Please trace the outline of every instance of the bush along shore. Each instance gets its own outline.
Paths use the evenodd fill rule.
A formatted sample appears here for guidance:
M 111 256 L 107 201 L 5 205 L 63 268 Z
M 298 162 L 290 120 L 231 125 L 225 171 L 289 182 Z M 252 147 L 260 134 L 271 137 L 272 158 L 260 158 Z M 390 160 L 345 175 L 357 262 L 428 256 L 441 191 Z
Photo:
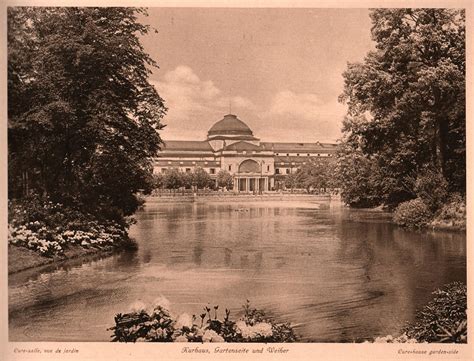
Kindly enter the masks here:
M 443 204 L 432 206 L 421 197 L 402 203 L 395 209 L 393 216 L 394 222 L 400 226 L 411 229 L 424 229 L 445 230 L 464 231 L 466 228 L 466 200 L 458 194 L 453 194 L 446 198 Z
M 413 323 L 408 323 L 403 330 L 401 335 L 395 337 L 391 335 L 375 338 L 372 342 L 381 343 L 467 343 L 467 289 L 466 285 L 460 282 L 454 282 L 433 292 L 434 298 L 421 310 L 417 312 L 416 319 Z
M 170 311 L 169 303 L 165 298 L 160 298 L 147 310 L 145 304 L 138 302 L 132 305 L 130 312 L 123 314 L 116 314 L 115 319 L 115 325 L 108 330 L 113 330 L 112 341 L 119 342 L 255 342 L 267 343 L 276 342 L 295 342 L 297 339 L 291 326 L 287 323 L 277 323 L 270 318 L 266 317 L 263 311 L 251 307 L 249 301 L 243 306 L 244 315 L 236 320 L 232 320 L 228 308 L 223 313 L 223 318 L 219 319 L 219 306 L 203 307 L 203 312 L 198 316 L 184 313 L 174 317 Z
M 135 249 L 137 244 L 128 237 L 128 227 L 131 221 L 120 221 L 108 219 L 101 219 L 85 212 L 76 207 L 67 207 L 60 203 L 53 202 L 46 198 L 33 197 L 19 201 L 9 202 L 8 248 L 9 252 L 9 273 L 13 273 L 62 260 L 100 253 L 108 253 L 121 249 Z

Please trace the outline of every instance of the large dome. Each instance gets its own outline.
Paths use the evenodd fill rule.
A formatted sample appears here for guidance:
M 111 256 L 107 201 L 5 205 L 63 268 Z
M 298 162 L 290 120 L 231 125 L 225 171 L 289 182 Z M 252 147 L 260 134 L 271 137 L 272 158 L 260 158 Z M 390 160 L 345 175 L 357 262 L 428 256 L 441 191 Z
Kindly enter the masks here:
M 236 135 L 234 136 L 242 135 L 253 136 L 253 132 L 244 122 L 237 118 L 237 116 L 232 114 L 226 114 L 223 119 L 217 122 L 209 129 L 208 133 L 208 137 L 212 136 L 223 135 Z

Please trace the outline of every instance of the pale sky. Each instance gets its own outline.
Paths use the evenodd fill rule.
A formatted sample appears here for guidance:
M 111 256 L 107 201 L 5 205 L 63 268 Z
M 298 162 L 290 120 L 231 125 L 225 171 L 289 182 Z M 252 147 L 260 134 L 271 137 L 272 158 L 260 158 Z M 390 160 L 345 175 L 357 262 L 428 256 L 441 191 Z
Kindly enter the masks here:
M 229 112 L 229 99 L 234 113 L 246 123 L 262 141 L 289 141 L 300 142 L 333 141 L 340 137 L 341 122 L 347 107 L 338 103 L 337 99 L 343 88 L 342 72 L 346 69 L 347 62 L 362 61 L 367 52 L 373 48 L 370 36 L 371 23 L 368 9 L 277 9 L 149 8 L 149 17 L 143 20 L 157 29 L 159 34 L 151 33 L 141 39 L 146 50 L 158 63 L 161 68 L 154 71 L 152 81 L 170 109 L 163 121 L 168 126 L 160 133 L 164 140 L 180 139 L 204 140 L 210 127 Z

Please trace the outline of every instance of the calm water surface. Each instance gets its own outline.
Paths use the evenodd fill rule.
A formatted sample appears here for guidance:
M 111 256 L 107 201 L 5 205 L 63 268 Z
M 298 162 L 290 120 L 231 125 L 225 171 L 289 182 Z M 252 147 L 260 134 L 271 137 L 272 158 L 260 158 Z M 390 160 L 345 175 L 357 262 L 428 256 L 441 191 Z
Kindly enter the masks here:
M 256 307 L 262 308 L 278 320 L 292 322 L 302 341 L 325 342 L 343 342 L 358 341 L 380 335 L 396 334 L 406 321 L 412 320 L 416 309 L 428 301 L 433 290 L 450 281 L 466 281 L 466 242 L 464 234 L 435 232 L 421 233 L 405 231 L 389 224 L 390 216 L 381 212 L 348 210 L 335 203 L 329 209 L 319 210 L 315 203 L 287 202 L 161 204 L 150 202 L 137 215 L 138 223 L 132 227 L 131 234 L 138 242 L 140 250 L 86 262 L 72 262 L 48 268 L 41 272 L 23 272 L 9 277 L 9 328 L 11 341 L 109 341 L 115 313 L 126 311 L 131 303 L 138 300 L 149 303 L 161 295 L 170 300 L 173 311 L 199 314 L 205 304 L 220 305 L 219 311 L 229 307 L 235 317 L 247 299 Z

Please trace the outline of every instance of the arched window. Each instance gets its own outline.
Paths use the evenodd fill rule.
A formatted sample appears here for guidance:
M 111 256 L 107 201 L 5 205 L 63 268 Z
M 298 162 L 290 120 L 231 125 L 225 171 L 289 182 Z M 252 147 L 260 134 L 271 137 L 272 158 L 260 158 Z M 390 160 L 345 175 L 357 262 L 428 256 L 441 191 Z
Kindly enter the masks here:
M 261 170 L 260 166 L 256 161 L 249 159 L 247 159 L 240 164 L 239 169 L 239 173 L 259 173 Z

